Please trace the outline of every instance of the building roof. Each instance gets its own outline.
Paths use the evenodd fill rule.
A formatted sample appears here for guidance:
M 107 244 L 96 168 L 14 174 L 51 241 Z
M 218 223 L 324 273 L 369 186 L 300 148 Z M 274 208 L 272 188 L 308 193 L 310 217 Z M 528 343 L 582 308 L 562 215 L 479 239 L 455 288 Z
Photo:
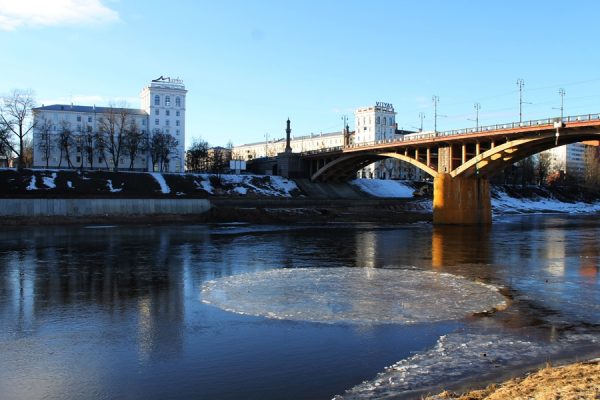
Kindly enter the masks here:
M 114 107 L 80 106 L 82 105 L 67 105 L 56 104 L 52 105 L 44 106 L 34 108 L 33 111 L 65 111 L 69 112 L 90 113 L 108 113 L 111 109 L 115 112 L 119 112 L 122 110 L 126 110 L 129 114 L 134 115 L 140 115 L 147 116 L 148 114 L 147 112 L 141 109 Z
M 294 141 L 308 139 L 324 137 L 324 138 L 331 137 L 339 136 L 343 135 L 343 131 L 335 131 L 337 132 L 320 133 L 316 134 L 312 134 L 300 136 L 296 136 L 292 135 L 290 140 Z M 260 142 L 247 143 L 235 146 L 236 147 L 252 146 L 257 145 L 264 144 L 266 141 L 258 141 Z M 271 139 L 268 143 L 276 143 L 281 141 L 285 141 L 286 139 L 284 136 L 283 138 Z

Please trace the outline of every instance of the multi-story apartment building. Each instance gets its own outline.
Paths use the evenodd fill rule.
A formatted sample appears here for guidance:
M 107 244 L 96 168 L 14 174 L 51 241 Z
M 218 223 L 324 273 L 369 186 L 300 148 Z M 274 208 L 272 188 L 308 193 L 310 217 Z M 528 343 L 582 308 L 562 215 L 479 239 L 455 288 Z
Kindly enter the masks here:
M 183 172 L 185 159 L 185 112 L 186 90 L 182 80 L 161 77 L 150 82 L 140 93 L 141 108 L 109 107 L 58 104 L 39 107 L 33 109 L 35 127 L 33 136 L 34 154 L 34 167 L 66 168 L 90 168 L 153 171 L 158 169 L 168 172 Z
M 584 178 L 586 165 L 584 155 L 586 146 L 582 143 L 575 143 L 554 148 L 546 151 L 551 155 L 551 173 L 560 173 L 568 177 L 579 180 Z

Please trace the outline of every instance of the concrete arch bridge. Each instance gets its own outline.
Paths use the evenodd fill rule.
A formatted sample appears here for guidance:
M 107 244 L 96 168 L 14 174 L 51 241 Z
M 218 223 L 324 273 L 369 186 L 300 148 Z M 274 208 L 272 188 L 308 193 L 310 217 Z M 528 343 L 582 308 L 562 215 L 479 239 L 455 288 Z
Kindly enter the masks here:
M 506 167 L 527 157 L 552 148 L 572 143 L 600 140 L 600 114 L 584 115 L 502 124 L 469 129 L 411 135 L 402 139 L 331 148 L 302 153 L 302 159 L 312 181 L 344 181 L 355 177 L 357 171 L 375 161 L 391 158 L 405 161 L 432 176 L 434 183 L 434 223 L 445 224 L 491 224 L 491 205 L 488 178 Z

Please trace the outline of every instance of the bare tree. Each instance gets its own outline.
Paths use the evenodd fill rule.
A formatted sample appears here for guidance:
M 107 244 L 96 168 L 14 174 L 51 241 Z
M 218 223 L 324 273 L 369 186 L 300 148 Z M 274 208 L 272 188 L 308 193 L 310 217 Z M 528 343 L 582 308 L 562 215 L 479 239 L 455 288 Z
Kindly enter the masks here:
M 128 127 L 131 123 L 132 116 L 127 108 L 123 107 L 119 108 L 115 108 L 111 106 L 107 110 L 99 119 L 98 122 L 99 131 L 104 137 L 104 149 L 111 157 L 112 168 L 115 172 L 118 171 L 120 158 L 124 151 L 124 145 Z
M 161 172 L 168 168 L 171 157 L 176 150 L 178 145 L 178 142 L 172 135 L 164 133 L 160 130 L 156 129 L 151 137 L 149 145 L 150 155 L 152 159 L 153 170 L 157 169 Z
M 132 117 L 125 132 L 124 143 L 124 154 L 129 157 L 129 170 L 133 169 L 134 167 L 135 160 L 140 152 L 145 150 L 147 146 L 147 135 L 143 133 L 140 129 L 138 125 Z
M 600 146 L 586 146 L 584 151 L 585 173 L 585 183 L 588 187 L 593 188 L 597 190 L 600 186 Z
M 23 166 L 27 168 L 31 168 L 33 165 L 33 151 L 34 153 L 33 145 L 33 141 L 31 137 L 27 137 L 24 139 L 22 155 L 23 165 Z
M 49 166 L 49 161 L 54 145 L 51 135 L 52 121 L 44 117 L 39 120 L 37 127 L 37 131 L 39 136 L 37 140 L 37 148 L 40 152 L 43 160 L 45 160 L 45 165 L 47 169 Z
M 536 169 L 536 173 L 539 185 L 545 184 L 550 173 L 551 168 L 553 160 L 553 157 L 551 153 L 547 151 L 538 154 L 537 158 Z
M 34 124 L 31 115 L 32 109 L 35 103 L 32 91 L 15 90 L 11 93 L 3 98 L 3 103 L 0 109 L 0 140 L 4 146 L 9 148 L 11 152 L 17 155 L 18 159 L 18 163 L 17 168 L 21 170 L 24 166 L 25 137 L 34 129 Z
M 192 144 L 186 153 L 186 166 L 188 171 L 193 172 L 207 171 L 208 159 L 208 154 L 209 144 L 205 141 L 200 138 L 194 138 Z
M 60 151 L 58 168 L 62 166 L 63 154 L 66 160 L 68 168 L 72 168 L 73 166 L 71 159 L 71 152 L 75 144 L 75 138 L 71 126 L 70 122 L 64 120 L 60 122 L 61 128 L 58 138 L 58 146 Z
M 107 151 L 108 143 L 107 134 L 100 132 L 95 132 L 93 136 L 94 140 L 94 148 L 96 153 L 99 157 L 99 162 L 104 162 L 107 170 L 110 169 L 108 162 L 108 158 L 109 154 L 108 149 Z

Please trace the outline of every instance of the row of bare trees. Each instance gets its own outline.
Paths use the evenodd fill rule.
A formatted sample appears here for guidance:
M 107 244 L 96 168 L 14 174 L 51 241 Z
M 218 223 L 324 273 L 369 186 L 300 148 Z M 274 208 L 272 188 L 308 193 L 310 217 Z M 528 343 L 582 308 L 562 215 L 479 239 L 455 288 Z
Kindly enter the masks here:
M 188 172 L 206 172 L 213 173 L 218 175 L 224 172 L 228 168 L 228 164 L 231 157 L 233 146 L 231 142 L 228 143 L 226 148 L 220 147 L 210 147 L 209 143 L 199 138 L 195 138 L 186 153 L 186 168 Z
M 103 162 L 106 169 L 118 171 L 122 157 L 128 157 L 129 169 L 133 169 L 138 156 L 147 152 L 151 158 L 153 169 L 161 171 L 167 170 L 169 164 L 177 154 L 178 139 L 158 129 L 150 134 L 140 129 L 130 109 L 123 107 L 110 107 L 99 117 L 96 127 L 81 125 L 78 129 L 74 129 L 69 121 L 60 121 L 57 126 L 50 120 L 43 117 L 35 120 L 32 113 L 35 102 L 31 91 L 14 90 L 11 94 L 4 97 L 0 106 L 0 154 L 8 159 L 16 155 L 18 169 L 31 165 L 33 151 L 31 133 L 35 130 L 38 134 L 35 145 L 48 167 L 52 156 L 58 152 L 58 168 L 62 167 L 64 161 L 66 167 L 93 168 L 96 157 Z M 75 165 L 73 155 L 79 155 L 79 165 Z

